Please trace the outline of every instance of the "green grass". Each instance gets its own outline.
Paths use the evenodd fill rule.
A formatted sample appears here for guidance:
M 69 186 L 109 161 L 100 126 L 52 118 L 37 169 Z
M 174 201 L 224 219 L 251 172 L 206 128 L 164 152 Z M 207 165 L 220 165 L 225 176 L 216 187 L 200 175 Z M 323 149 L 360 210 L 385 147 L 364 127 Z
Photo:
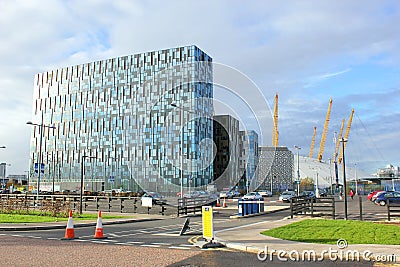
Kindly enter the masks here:
M 261 234 L 287 240 L 312 243 L 335 244 L 338 239 L 345 239 L 350 244 L 375 244 L 400 245 L 400 226 L 360 221 L 331 220 L 317 219 L 307 219 L 302 221 L 261 232 Z
M 60 218 L 49 216 L 31 215 L 9 214 L 0 214 L 0 223 L 40 223 L 47 222 L 66 221 L 69 219 L 67 218 Z M 97 214 L 84 214 L 80 215 L 74 214 L 73 217 L 74 220 L 97 220 Z M 128 216 L 122 216 L 106 215 L 102 214 L 102 219 L 109 219 L 128 218 Z

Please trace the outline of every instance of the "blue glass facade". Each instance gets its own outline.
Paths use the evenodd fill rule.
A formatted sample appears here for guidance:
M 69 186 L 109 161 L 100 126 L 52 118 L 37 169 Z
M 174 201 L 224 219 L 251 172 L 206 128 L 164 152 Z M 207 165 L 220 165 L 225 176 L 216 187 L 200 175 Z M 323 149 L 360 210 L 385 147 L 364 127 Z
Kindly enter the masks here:
M 212 181 L 213 171 L 209 164 L 212 160 L 212 150 L 201 140 L 212 139 L 213 90 L 211 57 L 195 46 L 182 47 L 144 53 L 99 61 L 40 73 L 35 76 L 33 107 L 33 121 L 39 124 L 54 125 L 55 129 L 44 128 L 41 156 L 39 155 L 40 127 L 34 126 L 31 140 L 30 165 L 33 174 L 34 164 L 39 161 L 45 164 L 45 170 L 41 177 L 41 190 L 45 190 L 54 181 L 62 189 L 77 189 L 81 176 L 81 161 L 84 154 L 97 158 L 85 161 L 85 189 L 96 191 L 120 187 L 134 191 L 141 189 L 168 193 L 178 191 L 181 181 L 186 188 L 190 177 L 193 187 L 205 185 Z M 36 183 L 35 177 L 31 178 L 31 186 Z

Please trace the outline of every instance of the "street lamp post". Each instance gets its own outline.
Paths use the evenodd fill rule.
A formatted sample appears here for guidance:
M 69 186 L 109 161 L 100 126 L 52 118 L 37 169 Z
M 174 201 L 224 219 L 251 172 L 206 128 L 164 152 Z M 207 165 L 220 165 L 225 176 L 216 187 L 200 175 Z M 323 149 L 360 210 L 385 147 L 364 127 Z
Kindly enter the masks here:
M 41 154 L 43 134 L 43 128 L 48 128 L 53 129 L 57 128 L 54 126 L 50 126 L 42 124 L 44 123 L 40 124 L 33 123 L 30 121 L 29 120 L 26 124 L 34 126 L 38 126 L 40 130 L 40 135 L 39 148 L 38 163 L 38 171 L 37 190 L 37 200 L 39 200 L 40 183 L 41 169 Z
M 357 171 L 357 163 L 355 163 L 355 194 L 358 195 L 358 186 Z
M 299 163 L 299 150 L 302 148 L 300 147 L 296 145 L 295 144 L 295 148 L 297 152 L 297 194 L 299 197 L 300 193 L 300 178 Z
M 6 176 L 6 166 L 11 166 L 11 164 L 1 163 L 2 166 L 3 164 L 3 175 L 2 173 L 3 178 L 2 182 L 3 186 L 2 184 L 2 189 L 6 190 L 4 189 L 6 189 L 6 184 L 5 180 Z
M 173 107 L 180 109 L 180 121 L 182 126 L 181 141 L 181 157 L 180 168 L 181 166 L 180 175 L 180 198 L 183 198 L 183 157 L 184 153 L 183 149 L 184 145 L 183 138 L 184 140 L 184 135 L 183 116 L 183 111 L 186 111 L 190 113 L 195 114 L 193 111 L 189 110 L 179 106 L 174 103 L 169 104 Z
M 344 150 L 345 146 L 345 142 L 347 142 L 347 140 L 342 137 L 343 138 L 339 141 L 342 143 L 342 150 L 343 172 L 343 178 L 344 196 L 344 203 L 345 219 L 346 221 L 348 217 L 347 210 L 347 193 L 346 178 L 346 174 L 345 167 L 346 169 L 345 162 L 345 155 Z
M 80 206 L 79 211 L 81 215 L 82 213 L 82 204 L 84 183 L 84 162 L 85 158 L 93 159 L 97 158 L 96 157 L 85 155 L 83 155 L 81 161 L 81 173 L 80 190 Z
M 4 165 L 4 169 L 3 173 L 4 171 L 3 176 L 3 184 L 4 186 L 5 174 L 5 168 L 6 168 Z M 0 146 L 1 149 L 5 149 L 7 147 L 5 146 Z

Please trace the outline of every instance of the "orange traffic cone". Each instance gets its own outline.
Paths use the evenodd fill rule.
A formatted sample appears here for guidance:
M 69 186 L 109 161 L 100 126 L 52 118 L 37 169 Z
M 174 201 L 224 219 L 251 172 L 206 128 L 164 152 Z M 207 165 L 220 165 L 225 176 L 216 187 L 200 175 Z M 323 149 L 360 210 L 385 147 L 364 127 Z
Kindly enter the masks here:
M 227 206 L 226 202 L 226 198 L 224 198 L 223 207 L 224 208 L 228 207 Z
M 103 234 L 102 218 L 101 211 L 98 212 L 98 217 L 96 226 L 94 238 L 97 239 L 103 239 L 105 238 Z
M 217 200 L 215 207 L 220 207 L 220 200 L 218 197 Z
M 74 232 L 74 228 L 72 216 L 72 210 L 70 210 L 69 215 L 69 217 L 66 228 L 65 237 L 63 238 L 68 239 L 74 239 L 75 237 Z

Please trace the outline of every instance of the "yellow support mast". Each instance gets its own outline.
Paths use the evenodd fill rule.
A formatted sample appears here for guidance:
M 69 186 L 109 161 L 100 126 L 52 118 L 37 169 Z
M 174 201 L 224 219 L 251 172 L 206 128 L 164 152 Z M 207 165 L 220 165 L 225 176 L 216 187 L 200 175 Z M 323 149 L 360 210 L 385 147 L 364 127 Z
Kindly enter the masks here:
M 350 114 L 346 129 L 345 136 L 344 134 L 344 139 L 346 139 L 347 140 L 349 135 L 352 122 L 352 120 L 354 113 L 354 109 L 352 109 L 351 114 Z M 339 159 L 338 157 L 338 162 L 340 165 L 343 159 L 343 152 L 344 151 L 340 150 Z M 344 142 L 344 148 L 346 147 L 346 143 L 348 142 Z
M 326 140 L 326 136 L 327 134 L 330 117 L 331 110 L 332 104 L 332 99 L 330 99 L 328 109 L 326 116 L 326 120 L 325 121 L 322 135 L 320 145 L 318 156 L 318 160 L 320 161 L 322 160 L 322 156 L 324 151 L 324 148 Z
M 331 161 L 332 163 L 336 162 L 337 156 L 338 158 L 338 154 L 340 143 L 340 141 L 342 137 L 345 121 L 345 119 L 343 119 L 342 122 L 339 134 L 336 138 L 335 136 L 335 150 Z
M 274 103 L 274 111 L 273 120 L 272 137 L 272 146 L 274 147 L 278 147 L 279 141 L 278 121 L 278 93 L 276 93 Z
M 314 127 L 313 136 L 312 135 L 312 140 L 310 148 L 309 157 L 312 158 L 313 156 L 314 149 L 315 143 L 316 131 L 317 127 Z

